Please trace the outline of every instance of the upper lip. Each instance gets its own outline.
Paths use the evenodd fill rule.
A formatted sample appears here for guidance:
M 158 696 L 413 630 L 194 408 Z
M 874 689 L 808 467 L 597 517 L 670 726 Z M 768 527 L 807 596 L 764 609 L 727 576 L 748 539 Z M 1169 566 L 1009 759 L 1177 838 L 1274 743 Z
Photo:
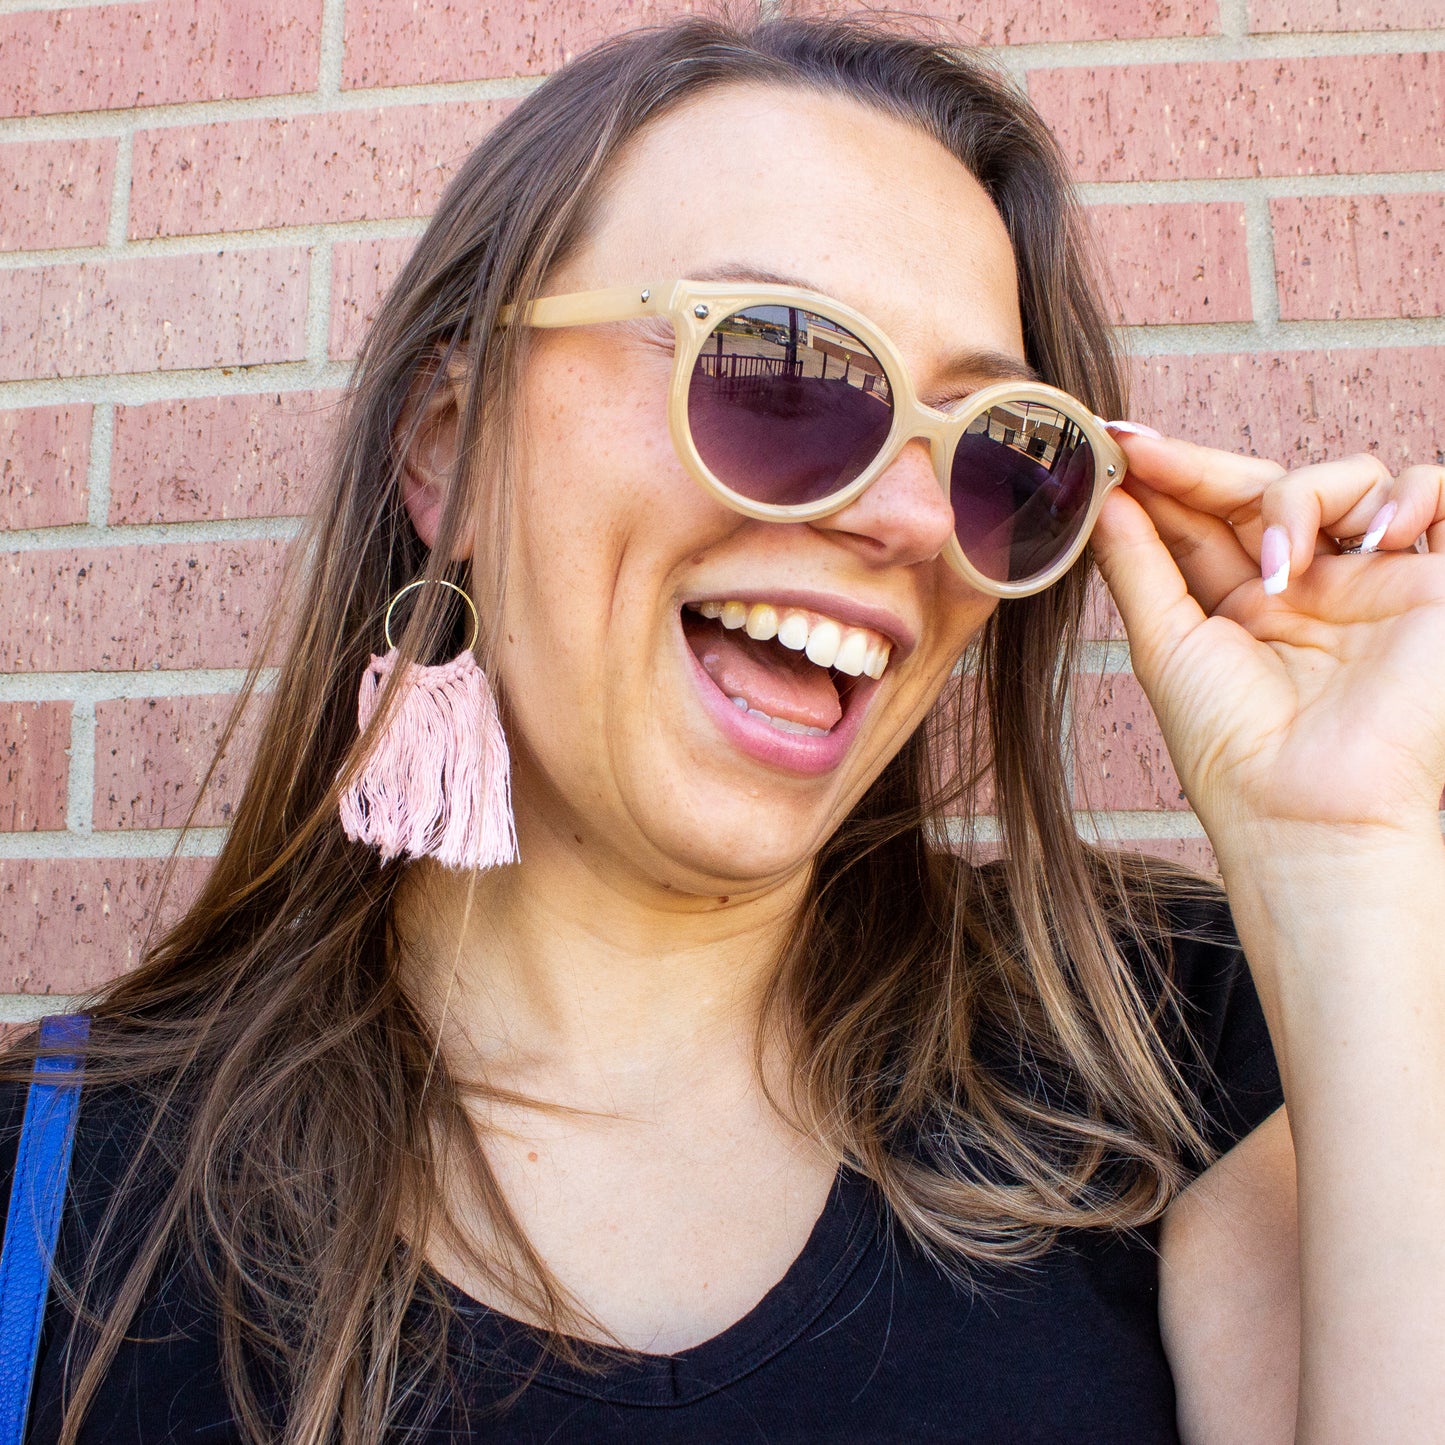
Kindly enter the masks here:
M 841 594 L 792 588 L 745 587 L 736 589 L 711 590 L 686 598 L 687 603 L 735 601 L 747 604 L 759 602 L 794 607 L 823 614 L 847 625 L 869 629 L 882 635 L 891 643 L 896 658 L 906 657 L 916 645 L 918 633 L 893 611 L 879 605 L 865 603 Z

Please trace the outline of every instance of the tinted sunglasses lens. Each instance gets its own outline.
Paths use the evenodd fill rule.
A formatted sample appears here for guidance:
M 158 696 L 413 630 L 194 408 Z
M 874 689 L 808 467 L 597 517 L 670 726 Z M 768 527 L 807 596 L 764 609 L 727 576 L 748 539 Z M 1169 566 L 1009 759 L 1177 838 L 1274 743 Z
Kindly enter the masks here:
M 763 304 L 726 316 L 708 337 L 696 361 L 689 386 L 688 419 L 694 444 L 705 465 L 727 488 L 756 503 L 789 506 L 830 497 L 856 478 L 877 456 L 890 429 L 893 412 L 891 390 L 880 362 L 870 349 L 837 322 L 798 307 Z
M 972 422 L 954 453 L 950 483 L 956 535 L 967 558 L 985 576 L 998 582 L 1025 582 L 1044 573 L 1066 553 L 1077 538 L 1092 499 L 1095 473 L 1095 452 L 1081 428 L 1061 410 L 1040 402 L 1002 402 L 991 407 Z

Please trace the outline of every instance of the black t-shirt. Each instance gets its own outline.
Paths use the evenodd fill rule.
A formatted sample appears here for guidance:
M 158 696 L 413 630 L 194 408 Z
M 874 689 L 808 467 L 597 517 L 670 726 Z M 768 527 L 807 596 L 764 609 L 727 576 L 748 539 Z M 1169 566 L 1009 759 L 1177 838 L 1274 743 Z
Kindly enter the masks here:
M 397 1427 L 396 1440 L 428 1445 L 463 1439 L 515 1445 L 793 1445 L 797 1442 L 857 1442 L 861 1445 L 982 1445 L 1177 1442 L 1174 1391 L 1158 1325 L 1157 1225 L 1132 1232 L 1074 1230 L 1032 1265 L 972 1269 L 963 1288 L 947 1280 L 891 1223 L 868 1181 L 845 1168 L 801 1253 L 782 1278 L 742 1320 L 697 1347 L 588 1373 L 548 1360 L 513 1402 L 501 1409 L 539 1360 L 533 1332 L 454 1291 L 462 1328 L 452 1350 L 455 1391 L 439 1417 L 421 1428 Z M 163 1272 L 82 1430 L 83 1445 L 222 1444 L 239 1439 L 221 1380 L 215 1317 L 183 1265 Z M 1186 1072 L 1211 1118 L 1211 1143 L 1225 1150 L 1282 1104 L 1280 1084 L 1257 998 L 1223 910 L 1189 908 L 1188 935 L 1176 942 L 1174 977 L 1211 1074 L 1186 1062 Z M 62 1269 L 72 1266 L 124 1164 L 137 1120 L 118 1093 L 85 1092 L 59 1255 Z M 56 1437 L 68 1317 L 53 1294 L 47 1310 L 28 1439 L 38 1445 Z M 8 1193 L 24 1099 L 22 1085 L 0 1088 L 0 1167 Z

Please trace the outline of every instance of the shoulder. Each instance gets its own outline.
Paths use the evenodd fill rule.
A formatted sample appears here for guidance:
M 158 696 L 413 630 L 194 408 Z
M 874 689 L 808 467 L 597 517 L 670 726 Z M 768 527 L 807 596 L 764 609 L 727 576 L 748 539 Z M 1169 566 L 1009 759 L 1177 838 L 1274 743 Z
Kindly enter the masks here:
M 141 1089 L 131 1086 L 82 1080 L 67 1194 L 67 1214 L 100 1212 L 127 1171 L 127 1167 L 154 1116 L 154 1105 Z M 5 1051 L 3 1062 L 8 1077 L 0 1080 L 0 1226 L 7 1216 L 30 1090 L 28 1075 L 35 1056 L 35 1035 L 28 1033 Z

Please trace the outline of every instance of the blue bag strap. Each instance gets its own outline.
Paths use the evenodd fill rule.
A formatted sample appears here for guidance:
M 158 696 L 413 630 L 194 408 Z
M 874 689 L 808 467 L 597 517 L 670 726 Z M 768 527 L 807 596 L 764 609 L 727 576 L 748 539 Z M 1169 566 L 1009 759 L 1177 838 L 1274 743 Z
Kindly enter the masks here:
M 23 1445 L 53 1258 L 62 1217 L 80 1095 L 79 1067 L 90 1024 L 86 1015 L 56 1015 L 41 1020 L 41 1048 L 70 1048 L 75 1052 L 37 1058 L 26 1104 L 0 1258 L 0 1445 Z

